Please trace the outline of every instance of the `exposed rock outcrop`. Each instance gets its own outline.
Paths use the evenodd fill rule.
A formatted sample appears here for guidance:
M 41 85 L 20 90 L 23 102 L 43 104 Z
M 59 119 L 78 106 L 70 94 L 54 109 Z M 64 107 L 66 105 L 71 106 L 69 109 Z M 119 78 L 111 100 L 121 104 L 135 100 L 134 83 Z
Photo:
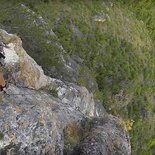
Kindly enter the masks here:
M 124 139 L 128 139 L 127 135 L 126 135 L 124 130 L 122 129 L 123 125 L 121 121 L 117 118 L 111 115 L 108 115 L 108 117 L 100 118 L 101 119 L 95 118 L 85 123 L 85 127 L 86 131 L 80 144 L 74 151 L 74 155 L 80 154 L 81 155 L 107 155 L 105 154 L 114 155 L 124 155 L 128 152 L 128 154 L 130 152 L 129 141 L 124 141 Z M 128 148 L 128 151 L 126 149 L 123 148 Z
M 22 47 L 21 40 L 15 35 L 9 34 L 3 30 L 0 30 L 0 39 L 9 45 L 9 49 L 4 49 L 6 57 L 5 73 L 10 84 L 6 95 L 1 95 L 0 108 L 0 155 L 4 154 L 19 155 L 45 155 L 82 154 L 96 155 L 99 154 L 119 154 L 130 155 L 131 153 L 130 143 L 128 134 L 122 125 L 122 121 L 119 119 L 107 114 L 102 104 L 94 101 L 93 94 L 89 93 L 87 89 L 71 83 L 65 83 L 59 80 L 51 78 L 45 75 L 42 69 L 25 51 Z
M 84 79 L 86 83 L 85 87 L 90 91 L 92 92 L 96 91 L 96 88 L 98 88 L 97 82 L 93 79 L 91 74 L 88 70 L 88 67 L 82 74 L 80 69 L 84 67 L 83 60 L 82 60 L 79 55 L 75 54 L 70 56 L 68 55 L 68 51 L 65 50 L 61 43 L 60 38 L 55 34 L 54 30 L 56 30 L 61 24 L 62 20 L 60 14 L 60 20 L 58 16 L 58 21 L 55 23 L 57 26 L 52 27 L 51 23 L 46 17 L 42 17 L 39 13 L 34 11 L 28 6 L 24 3 L 20 3 L 13 11 L 12 16 L 9 16 L 10 19 L 14 18 L 14 14 L 15 15 L 17 16 L 15 17 L 23 20 L 19 20 L 24 23 L 23 28 L 20 27 L 14 23 L 16 26 L 5 25 L 4 28 L 2 26 L 1 28 L 8 30 L 9 32 L 16 33 L 20 36 L 23 41 L 23 46 L 25 50 L 26 48 L 27 53 L 35 59 L 43 68 L 45 73 L 49 76 L 63 81 L 67 81 L 75 84 L 79 83 L 80 79 L 84 77 L 84 76 L 88 78 Z M 73 31 L 73 38 L 76 39 L 80 37 L 84 37 L 84 35 L 76 25 L 73 24 L 69 26 L 70 31 Z M 35 33 L 33 35 L 38 37 L 31 37 L 31 35 L 27 36 L 27 31 L 29 31 L 29 29 L 34 29 L 33 33 Z M 64 18 L 63 13 L 62 14 L 62 18 Z M 45 54 L 50 53 L 49 56 Z M 78 58 L 81 61 L 77 61 Z M 83 76 L 83 73 L 87 73 L 85 74 Z M 12 20 L 8 20 L 6 21 L 10 21 Z M 27 29 L 24 28 L 27 27 Z M 9 38 L 7 40 L 11 37 L 7 37 Z

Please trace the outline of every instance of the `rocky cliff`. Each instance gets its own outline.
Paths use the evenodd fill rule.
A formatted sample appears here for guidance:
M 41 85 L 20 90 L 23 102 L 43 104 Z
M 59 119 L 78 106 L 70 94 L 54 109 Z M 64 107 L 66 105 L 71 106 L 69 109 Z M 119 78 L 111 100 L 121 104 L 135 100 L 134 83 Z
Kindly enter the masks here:
M 63 155 L 63 154 L 70 155 L 112 155 L 131 155 L 130 139 L 122 120 L 107 113 L 101 103 L 94 100 L 93 94 L 88 91 L 85 87 L 81 87 L 72 83 L 65 82 L 51 78 L 45 75 L 42 69 L 26 52 L 22 47 L 21 39 L 15 35 L 9 34 L 4 30 L 0 30 L 0 39 L 4 42 L 8 44 L 9 48 L 5 48 L 4 50 L 6 57 L 5 62 L 6 64 L 4 68 L 5 76 L 10 85 L 7 90 L 7 94 L 1 94 L 0 99 L 0 155 L 6 154 L 9 155 Z

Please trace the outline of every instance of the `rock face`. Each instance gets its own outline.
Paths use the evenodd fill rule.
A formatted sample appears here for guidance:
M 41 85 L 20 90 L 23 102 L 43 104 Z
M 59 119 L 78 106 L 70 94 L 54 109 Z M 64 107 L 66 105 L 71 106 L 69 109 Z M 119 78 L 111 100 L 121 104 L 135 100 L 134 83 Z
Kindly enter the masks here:
M 0 30 L 0 39 L 4 42 L 8 44 L 9 48 L 5 48 L 4 50 L 6 57 L 5 62 L 6 64 L 4 69 L 6 77 L 9 82 L 9 86 L 7 90 L 7 94 L 0 96 L 0 155 L 6 154 L 9 155 L 56 155 L 71 154 L 96 155 L 101 154 L 106 155 L 113 154 L 130 155 L 131 153 L 130 143 L 128 134 L 122 124 L 124 123 L 119 119 L 106 113 L 106 112 L 102 104 L 94 101 L 93 94 L 89 93 L 87 89 L 71 83 L 65 83 L 59 80 L 51 78 L 45 75 L 42 69 L 25 51 L 22 47 L 21 39 L 16 36 L 8 33 L 3 30 Z
M 63 14 L 62 12 L 62 17 L 57 19 L 58 20 L 54 25 L 56 26 L 52 29 L 51 30 L 52 26 L 48 20 L 37 13 L 33 11 L 33 10 L 23 3 L 22 3 L 18 5 L 17 9 L 14 10 L 12 14 L 16 14 L 16 17 L 23 20 L 23 21 L 27 21 L 24 26 L 24 27 L 29 27 L 34 28 L 35 35 L 33 36 L 39 36 L 37 37 L 27 37 L 27 31 L 25 34 L 25 28 L 22 30 L 19 28 L 15 28 L 9 25 L 4 27 L 10 32 L 16 33 L 22 37 L 23 42 L 23 46 L 27 51 L 33 58 L 36 58 L 36 61 L 43 66 L 45 74 L 49 76 L 63 81 L 67 81 L 73 83 L 79 83 L 80 79 L 84 77 L 87 77 L 83 79 L 86 83 L 85 87 L 90 91 L 92 92 L 96 91 L 96 88 L 98 88 L 97 82 L 93 79 L 91 74 L 88 70 L 84 70 L 81 74 L 81 68 L 83 68 L 83 61 L 80 57 L 79 55 L 72 55 L 70 56 L 66 53 L 68 53 L 61 44 L 59 39 L 53 30 L 58 28 L 61 24 L 61 18 L 63 18 Z M 84 35 L 76 25 L 73 24 L 69 26 L 71 32 L 72 30 L 73 32 L 73 36 L 72 36 L 74 39 L 86 37 Z M 10 36 L 3 35 L 5 36 L 7 42 L 10 38 Z M 50 57 L 45 55 L 46 51 L 48 53 L 50 53 Z M 49 49 L 48 50 L 48 52 L 45 48 Z M 13 18 L 15 17 L 11 17 L 9 18 Z M 19 26 L 18 24 L 17 27 Z M 84 75 L 82 74 L 85 73 Z
M 91 120 L 90 122 L 85 124 L 85 128 L 87 132 L 83 135 L 84 137 L 82 141 L 79 146 L 75 150 L 74 155 L 78 154 L 83 155 L 103 155 L 107 154 L 114 155 L 124 155 L 128 152 L 128 154 L 130 152 L 129 141 L 124 141 L 124 139 L 128 139 L 127 135 L 126 135 L 124 130 L 122 129 L 122 125 L 120 120 L 117 118 L 113 116 L 109 115 L 108 117 L 100 118 L 101 119 L 96 118 Z M 126 149 L 124 151 L 124 148 L 128 148 L 128 151 Z M 91 123 L 91 128 L 90 126 Z M 89 128 L 89 133 L 88 131 Z
M 26 53 L 22 47 L 21 39 L 16 36 L 7 34 L 5 31 L 1 30 L 0 34 L 5 37 L 1 37 L 5 39 L 6 36 L 5 44 L 6 43 L 7 43 L 9 47 L 4 49 L 4 52 L 6 56 L 5 62 L 6 64 L 6 70 L 7 70 L 10 77 L 10 80 L 12 80 L 18 84 L 18 85 L 36 89 L 38 89 L 47 85 L 48 77 L 44 75 L 43 71 L 41 67 L 37 65 L 37 63 L 28 55 Z M 10 71 L 10 75 L 9 73 Z

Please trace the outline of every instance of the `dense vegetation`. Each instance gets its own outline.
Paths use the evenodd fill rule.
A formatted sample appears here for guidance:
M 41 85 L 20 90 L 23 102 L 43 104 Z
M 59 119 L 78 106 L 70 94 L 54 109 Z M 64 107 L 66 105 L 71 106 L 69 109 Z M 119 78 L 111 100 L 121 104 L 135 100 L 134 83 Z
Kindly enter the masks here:
M 133 154 L 148 155 L 154 154 L 155 150 L 155 125 L 154 121 L 155 115 L 155 52 L 154 48 L 155 44 L 155 2 L 151 0 L 132 1 L 120 0 L 115 1 L 87 0 L 71 1 L 73 0 L 57 1 L 43 0 L 37 1 L 33 0 L 25 0 L 21 2 L 37 13 L 31 16 L 20 6 L 21 1 L 13 0 L 8 3 L 4 0 L 0 0 L 0 21 L 1 27 L 11 32 L 16 33 L 22 38 L 26 49 L 37 61 L 40 64 L 45 68 L 52 66 L 60 67 L 58 52 L 61 50 L 55 44 L 59 42 L 64 48 L 68 55 L 78 54 L 84 61 L 81 70 L 86 67 L 90 70 L 92 75 L 97 82 L 100 90 L 94 93 L 95 97 L 101 99 L 108 112 L 123 118 L 131 135 L 132 149 Z M 40 14 L 47 23 L 45 27 L 41 25 L 37 26 L 32 23 Z M 57 37 L 44 35 L 44 29 L 49 30 L 51 27 Z M 79 79 L 79 84 L 87 86 L 87 82 L 83 79 Z M 47 38 L 52 41 L 52 44 L 47 44 Z M 101 17 L 102 21 L 96 20 L 97 17 Z

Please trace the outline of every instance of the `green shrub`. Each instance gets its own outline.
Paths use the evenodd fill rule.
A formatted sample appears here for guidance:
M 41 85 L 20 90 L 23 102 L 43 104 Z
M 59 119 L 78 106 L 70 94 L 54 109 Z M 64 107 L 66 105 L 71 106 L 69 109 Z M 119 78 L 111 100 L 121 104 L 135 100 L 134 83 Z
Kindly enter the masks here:
M 3 140 L 4 136 L 4 135 L 1 131 L 0 133 L 0 140 Z
M 155 113 L 154 99 L 155 93 L 155 68 L 154 40 L 155 38 L 155 2 L 152 0 L 130 1 L 122 0 L 100 1 L 87 0 L 73 1 L 69 0 L 63 1 L 35 1 L 25 0 L 22 2 L 38 13 L 31 16 L 18 6 L 20 1 L 11 0 L 9 3 L 4 0 L 0 0 L 0 22 L 7 30 L 17 34 L 22 38 L 24 47 L 29 54 L 45 69 L 50 68 L 54 66 L 61 69 L 60 56 L 61 49 L 56 45 L 61 43 L 66 52 L 66 55 L 78 54 L 84 61 L 82 65 L 83 73 L 89 71 L 98 84 L 99 90 L 94 93 L 95 98 L 102 100 L 104 105 L 108 111 L 115 115 L 119 115 L 126 120 L 135 120 L 134 124 L 130 132 L 132 145 L 132 154 L 154 154 L 154 139 L 155 135 L 154 130 L 155 126 L 153 122 Z M 42 15 L 47 23 L 47 27 L 37 26 L 32 24 L 38 14 Z M 93 20 L 95 15 L 106 15 L 106 19 L 105 22 L 96 22 Z M 88 87 L 88 83 L 85 77 L 79 76 L 78 84 Z M 52 36 L 48 37 L 44 35 L 45 29 L 48 30 L 52 28 L 57 37 Z M 76 26 L 83 35 L 83 37 L 77 37 L 72 26 Z M 73 135 L 73 139 L 69 139 L 73 144 L 77 142 Z M 51 41 L 51 43 L 47 45 L 47 39 Z

